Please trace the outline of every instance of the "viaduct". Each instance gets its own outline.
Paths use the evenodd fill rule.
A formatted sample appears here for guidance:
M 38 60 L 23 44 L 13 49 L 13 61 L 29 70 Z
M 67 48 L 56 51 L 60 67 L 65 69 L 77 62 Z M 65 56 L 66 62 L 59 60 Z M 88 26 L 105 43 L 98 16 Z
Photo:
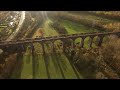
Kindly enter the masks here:
M 51 44 L 51 47 L 54 52 L 55 48 L 55 42 L 58 40 L 62 41 L 62 45 L 61 45 L 64 51 L 65 47 L 66 48 L 65 44 L 68 42 L 65 42 L 70 40 L 71 42 L 70 41 L 71 45 L 71 48 L 74 48 L 76 44 L 75 45 L 75 40 L 79 38 L 81 38 L 81 41 L 79 45 L 82 48 L 84 48 L 85 42 L 84 42 L 87 37 L 89 37 L 89 47 L 92 47 L 93 41 L 93 40 L 97 35 L 98 41 L 98 47 L 100 47 L 103 41 L 103 38 L 110 35 L 114 35 L 120 37 L 120 32 L 105 32 L 103 33 L 87 33 L 73 34 L 67 35 L 53 36 L 49 37 L 35 38 L 27 38 L 23 40 L 17 40 L 5 41 L 1 40 L 0 43 L 0 49 L 4 50 L 3 51 L 3 52 L 14 53 L 20 53 L 18 56 L 19 57 L 21 57 L 21 53 L 21 52 L 25 52 L 26 50 L 26 46 L 30 45 L 29 46 L 31 47 L 32 55 L 32 62 L 33 78 L 35 78 L 36 74 L 35 75 L 36 69 L 36 63 L 34 51 L 35 49 L 33 44 L 36 43 L 36 42 L 41 44 L 42 48 L 42 50 L 45 62 L 46 70 L 48 77 L 49 79 L 50 77 L 50 73 L 48 69 L 47 56 L 45 53 L 45 47 L 44 49 L 46 42 L 47 42 Z M 71 65 L 74 71 L 78 78 L 79 78 L 79 77 L 75 68 L 72 62 L 70 62 Z M 59 66 L 59 62 L 57 61 L 62 75 L 63 77 L 64 79 L 65 77 L 60 65 Z
M 1 40 L 0 43 L 0 50 L 1 48 L 4 52 L 13 51 L 15 50 L 17 52 L 25 51 L 25 47 L 26 45 L 30 45 L 33 51 L 34 49 L 34 45 L 32 44 L 37 42 L 41 44 L 43 51 L 44 52 L 45 52 L 44 48 L 44 44 L 47 42 L 51 43 L 52 49 L 54 49 L 54 46 L 56 45 L 54 45 L 57 40 L 61 40 L 62 42 L 62 46 L 64 50 L 65 48 L 65 42 L 66 44 L 65 40 L 71 40 L 71 44 L 73 49 L 75 45 L 75 40 L 79 38 L 81 38 L 81 40 L 80 44 L 79 44 L 82 49 L 84 46 L 84 41 L 88 36 L 89 38 L 89 47 L 92 47 L 93 41 L 93 40 L 97 35 L 98 40 L 99 38 L 98 42 L 98 46 L 102 46 L 101 45 L 103 41 L 103 39 L 105 36 L 114 35 L 120 37 L 120 32 L 110 32 L 98 33 L 94 32 L 96 33 L 88 33 L 72 34 L 68 35 L 64 34 L 66 35 L 54 36 L 48 37 L 32 38 L 28 38 L 21 40 L 17 40 L 5 41 Z

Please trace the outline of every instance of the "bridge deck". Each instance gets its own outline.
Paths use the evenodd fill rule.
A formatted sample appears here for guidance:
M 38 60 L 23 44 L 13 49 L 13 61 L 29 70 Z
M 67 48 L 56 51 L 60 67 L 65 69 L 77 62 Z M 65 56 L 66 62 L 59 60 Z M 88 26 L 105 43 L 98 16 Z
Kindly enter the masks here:
M 3 40 L 0 42 L 0 46 L 10 45 L 23 44 L 29 43 L 40 42 L 48 41 L 61 40 L 69 38 L 75 38 L 82 37 L 80 38 L 84 37 L 88 37 L 93 36 L 93 37 L 98 36 L 113 35 L 118 35 L 116 34 L 120 35 L 120 32 L 106 32 L 104 33 L 86 33 L 74 34 L 66 35 L 68 34 L 57 36 L 46 37 L 40 38 L 29 38 L 22 40 L 18 40 L 4 41 Z

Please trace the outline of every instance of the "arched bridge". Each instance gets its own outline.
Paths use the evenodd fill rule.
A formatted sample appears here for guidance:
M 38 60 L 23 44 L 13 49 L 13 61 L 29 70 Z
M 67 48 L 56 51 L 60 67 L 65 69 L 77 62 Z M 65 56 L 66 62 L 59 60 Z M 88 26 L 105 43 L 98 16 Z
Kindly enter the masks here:
M 66 40 L 71 40 L 71 45 L 73 49 L 75 45 L 75 40 L 79 38 L 81 38 L 80 48 L 81 47 L 82 49 L 84 46 L 84 41 L 88 36 L 89 38 L 89 47 L 92 47 L 93 39 L 97 36 L 99 40 L 98 41 L 98 46 L 101 46 L 103 39 L 105 36 L 114 35 L 118 36 L 119 38 L 120 36 L 120 32 L 105 32 L 103 33 L 86 33 L 74 34 L 66 35 L 54 36 L 48 37 L 32 38 L 27 38 L 22 40 L 18 40 L 4 41 L 1 40 L 0 44 L 0 48 L 4 50 L 2 51 L 13 50 L 14 50 L 15 47 L 17 50 L 18 51 L 23 51 L 25 50 L 24 46 L 30 44 L 33 50 L 34 48 L 33 42 L 34 43 L 36 43 L 37 42 L 41 44 L 43 49 L 43 53 L 44 51 L 44 43 L 49 42 L 50 42 L 53 49 L 54 49 L 54 45 L 57 40 L 61 40 L 62 42 L 62 46 L 64 50 L 65 46 Z
M 32 64 L 33 65 L 29 67 L 32 67 L 32 77 L 35 78 L 36 78 L 36 76 L 38 68 L 38 62 L 36 58 L 40 57 L 38 56 L 34 53 L 35 47 L 34 43 L 38 43 L 41 44 L 42 52 L 42 56 L 40 53 L 40 55 L 44 58 L 40 59 L 39 66 L 42 66 L 44 64 L 43 68 L 40 68 L 44 71 L 46 71 L 47 72 L 43 75 L 47 75 L 48 79 L 49 77 L 50 79 L 53 74 L 51 76 L 51 72 L 53 72 L 54 68 L 54 66 L 51 70 L 50 67 L 49 69 L 50 63 L 49 63 L 50 62 L 54 64 L 54 60 L 56 62 L 55 64 L 58 65 L 59 71 L 60 72 L 59 74 L 64 78 L 69 77 L 64 73 L 68 72 L 70 76 L 71 72 L 74 74 L 74 78 L 77 77 L 77 78 L 81 78 L 78 73 L 78 72 L 73 63 L 71 60 L 71 59 L 73 59 L 66 54 L 65 53 L 65 57 L 68 58 L 63 60 L 70 63 L 64 65 L 68 66 L 67 67 L 64 71 L 64 66 L 61 60 L 62 60 L 62 56 L 61 53 L 58 53 L 56 52 L 55 47 L 56 41 L 60 40 L 62 42 L 61 45 L 64 51 L 66 48 L 66 44 L 67 42 L 70 47 L 70 48 L 74 48 L 76 44 L 75 45 L 75 40 L 79 38 L 81 38 L 81 43 L 78 45 L 82 48 L 83 48 L 85 44 L 84 43 L 86 42 L 84 42 L 87 37 L 89 37 L 89 47 L 92 47 L 93 41 L 95 37 L 99 38 L 98 42 L 98 46 L 101 46 L 103 39 L 105 36 L 114 35 L 120 37 L 120 32 L 106 32 L 104 33 L 87 33 L 73 34 L 67 35 L 53 36 L 49 37 L 35 38 L 29 38 L 22 40 L 17 40 L 5 41 L 1 40 L 0 43 L 0 49 L 4 50 L 3 51 L 11 54 L 12 53 L 18 53 L 18 57 L 16 58 L 21 58 L 17 60 L 20 61 L 22 61 L 23 53 L 20 52 L 26 52 L 26 47 L 29 46 L 31 47 Z M 55 49 L 55 52 L 52 53 L 51 52 L 49 56 L 48 53 L 46 53 L 45 47 L 47 43 L 50 43 L 51 46 L 50 47 L 52 50 L 53 52 Z M 57 73 L 58 75 L 58 72 L 55 71 L 55 75 Z M 25 71 L 26 69 L 25 64 L 24 66 Z M 48 59 L 50 61 L 48 62 Z M 73 77 L 72 74 L 71 77 Z M 40 47 L 39 49 L 41 50 Z M 20 72 L 23 73 L 25 72 Z M 70 44 L 69 42 L 70 40 Z M 31 76 L 31 73 L 30 74 Z

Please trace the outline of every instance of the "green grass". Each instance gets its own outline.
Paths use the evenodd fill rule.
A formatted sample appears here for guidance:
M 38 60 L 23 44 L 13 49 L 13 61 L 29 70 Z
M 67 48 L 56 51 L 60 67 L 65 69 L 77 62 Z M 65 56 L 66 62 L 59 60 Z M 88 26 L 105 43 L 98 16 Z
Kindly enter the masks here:
M 23 59 L 23 67 L 21 75 L 21 79 L 32 79 L 32 56 L 30 55 L 26 56 L 26 54 Z
M 63 53 L 60 52 L 58 53 L 49 54 L 45 55 L 47 56 L 48 66 L 48 70 L 50 74 L 50 78 L 53 79 L 61 79 L 63 78 L 60 70 L 61 67 L 62 70 L 66 79 L 77 79 L 77 78 L 69 61 L 65 55 Z M 34 60 L 38 60 L 38 68 L 36 72 L 35 78 L 40 79 L 47 79 L 48 77 L 46 70 L 45 62 L 44 58 L 42 54 L 40 54 L 42 51 L 41 45 L 37 43 L 33 44 L 35 45 L 35 50 L 36 54 L 35 58 L 37 58 Z M 93 32 L 98 31 L 98 30 L 90 28 L 88 28 L 82 25 L 76 24 L 76 23 L 65 20 L 63 20 L 61 21 L 62 25 L 64 25 L 68 32 L 68 34 L 80 33 L 83 32 L 81 33 L 85 32 L 83 33 L 89 32 Z M 21 78 L 24 79 L 31 79 L 33 78 L 32 73 L 32 56 L 30 55 L 24 55 L 24 60 L 23 58 L 24 66 L 21 74 Z M 46 21 L 43 26 L 45 34 L 45 37 L 50 36 L 60 35 L 55 31 L 57 30 L 55 30 L 49 26 L 49 23 L 54 22 L 49 19 L 47 20 Z M 45 44 L 45 49 L 47 53 L 51 48 L 52 47 L 48 45 L 47 47 Z M 86 42 L 87 44 L 88 39 L 86 37 L 85 43 L 85 47 L 87 47 L 87 46 Z M 80 79 L 81 78 L 83 78 L 80 74 L 79 72 Z M 58 61 L 60 65 L 60 66 L 60 68 L 59 65 L 58 67 Z M 76 40 L 77 43 L 80 40 Z M 26 63 L 29 62 L 30 59 L 30 63 Z
M 38 70 L 36 74 L 36 79 L 47 79 L 48 78 L 47 75 L 46 71 L 45 62 L 43 58 L 43 55 L 37 55 L 38 58 L 37 58 L 39 62 L 39 65 Z
M 65 56 L 61 53 L 61 55 L 57 54 L 56 55 L 50 54 L 49 55 L 46 53 L 48 64 L 48 69 L 50 76 L 51 79 L 61 79 L 63 78 L 61 73 L 60 71 L 60 67 L 59 69 L 57 60 L 59 60 L 60 64 L 65 75 L 65 78 L 75 79 L 77 78 L 70 64 L 69 63 L 69 62 Z M 36 72 L 35 78 L 40 79 L 46 79 L 48 78 L 46 70 L 45 62 L 44 58 L 45 59 L 42 54 L 39 54 L 43 51 L 42 50 L 41 46 L 37 43 L 33 44 L 35 45 L 35 52 L 39 53 L 38 54 L 37 53 L 35 57 L 36 59 L 34 60 L 38 60 L 38 70 Z M 23 60 L 24 64 L 23 69 L 21 74 L 21 78 L 24 79 L 31 79 L 33 78 L 32 73 L 32 56 L 30 55 L 25 56 L 27 55 L 25 55 Z M 54 29 L 50 28 L 48 24 L 52 22 L 51 20 L 47 20 L 44 24 L 43 26 L 45 34 L 45 36 L 51 36 L 58 35 L 58 34 Z M 45 44 L 45 49 L 47 53 L 51 47 L 52 46 L 46 46 Z M 61 62 L 64 61 L 65 61 L 65 63 Z M 28 52 L 28 51 L 29 50 L 25 51 Z M 66 66 L 65 68 L 63 67 Z M 29 63 L 27 63 L 28 61 Z M 30 59 L 30 62 L 29 61 Z
M 0 27 L 0 32 L 4 29 Z
M 65 77 L 65 79 L 77 79 L 77 76 L 76 76 L 74 71 L 69 61 L 66 56 L 61 52 L 57 52 L 59 53 L 53 52 L 55 53 L 49 53 L 51 54 L 46 53 L 46 59 L 48 63 L 48 69 L 50 76 L 51 79 L 61 79 L 63 78 L 62 74 L 60 70 L 60 66 L 62 70 Z M 36 43 L 34 44 L 35 48 L 35 60 L 37 60 L 36 66 L 37 65 L 38 67 L 36 69 L 35 78 L 38 79 L 47 79 L 48 77 L 46 69 L 45 60 L 45 58 L 42 53 L 42 48 L 40 44 L 38 43 Z M 69 35 L 70 34 L 83 33 L 96 32 L 100 32 L 102 31 L 93 28 L 89 28 L 81 24 L 75 23 L 71 21 L 67 20 L 61 20 L 60 22 L 66 29 Z M 32 55 L 30 54 L 28 55 L 24 55 L 23 58 L 23 67 L 21 75 L 21 79 L 31 79 L 33 78 L 32 63 Z M 57 31 L 50 27 L 49 24 L 53 22 L 53 20 L 47 19 L 44 23 L 42 27 L 44 29 L 45 37 L 51 36 L 55 36 L 59 35 Z M 86 38 L 84 42 L 85 42 L 84 45 L 85 48 L 88 48 L 89 38 Z M 45 45 L 45 48 L 46 52 L 49 52 L 49 49 L 51 49 L 51 46 L 49 46 Z M 80 42 L 80 39 L 77 39 L 75 42 L 75 43 Z M 79 72 L 79 77 L 82 78 L 84 77 L 80 75 L 80 73 Z M 26 53 L 29 53 L 29 50 L 27 49 Z M 92 45 L 95 47 L 95 44 Z M 57 41 L 56 44 L 58 43 Z
M 59 60 L 60 64 L 60 66 L 61 66 L 63 71 L 65 75 L 65 78 L 69 78 L 74 79 L 76 78 L 75 72 L 74 74 L 73 70 L 66 57 L 61 53 L 61 55 L 57 55 L 56 53 L 55 57 L 57 58 L 52 59 L 54 58 L 50 55 L 49 58 L 48 62 L 49 60 L 49 66 L 48 64 L 50 75 L 50 77 L 54 79 L 57 78 L 59 79 L 62 78 L 60 71 L 61 70 L 57 67 L 56 66 L 57 63 L 55 59 Z M 50 28 L 48 24 L 52 22 L 53 21 L 47 20 L 49 21 L 46 21 L 44 28 L 44 29 L 46 33 L 44 34 L 47 36 L 49 36 L 54 35 L 52 36 L 57 35 L 59 34 L 54 30 L 55 29 Z M 49 48 L 51 47 L 44 47 L 48 49 Z M 65 63 L 62 63 L 62 61 L 65 61 Z M 62 68 L 65 66 L 66 66 L 66 68 Z M 54 69 L 57 68 L 57 70 Z M 54 60 L 55 60 L 55 61 L 52 61 Z
M 99 32 L 99 30 L 93 28 L 89 28 L 81 24 L 78 24 L 68 20 L 61 20 L 61 24 L 67 29 L 68 34 L 73 34 L 80 33 L 84 33 L 95 32 Z
M 70 34 L 83 33 L 97 32 L 101 32 L 101 31 L 93 28 L 89 28 L 81 24 L 75 23 L 71 21 L 67 20 L 61 20 L 61 24 L 65 27 L 69 35 Z M 87 37 L 84 42 L 85 42 L 84 45 L 85 48 L 89 48 L 89 38 Z M 82 41 L 80 39 L 76 39 L 75 43 Z M 94 43 L 93 42 L 93 47 L 96 47 Z
M 77 78 L 74 71 L 73 70 L 69 62 L 69 61 L 64 54 L 61 54 L 61 57 L 59 54 L 60 58 L 60 63 L 63 71 L 66 79 L 77 79 Z M 64 62 L 64 63 L 61 62 L 65 61 Z M 66 65 L 66 66 L 65 67 L 65 65 Z
M 111 19 L 106 18 L 104 17 L 93 15 L 81 13 L 71 13 L 74 15 L 82 16 L 84 18 L 88 18 L 88 19 L 100 21 L 104 23 L 110 23 L 119 22 L 119 21 Z
M 43 29 L 44 27 L 45 37 L 50 36 L 55 36 L 59 34 L 55 31 L 57 30 L 53 30 L 55 29 L 49 27 L 49 23 L 53 23 L 52 22 L 49 18 L 44 24 Z

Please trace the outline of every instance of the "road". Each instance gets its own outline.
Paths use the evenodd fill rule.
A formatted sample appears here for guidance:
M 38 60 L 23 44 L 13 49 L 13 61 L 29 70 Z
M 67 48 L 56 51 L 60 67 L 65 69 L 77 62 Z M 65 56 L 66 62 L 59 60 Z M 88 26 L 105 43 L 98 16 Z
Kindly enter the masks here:
M 10 41 L 11 40 L 17 35 L 21 28 L 25 19 L 25 11 L 22 11 L 21 13 L 21 17 L 17 28 L 14 32 L 14 33 L 10 35 L 6 41 Z

